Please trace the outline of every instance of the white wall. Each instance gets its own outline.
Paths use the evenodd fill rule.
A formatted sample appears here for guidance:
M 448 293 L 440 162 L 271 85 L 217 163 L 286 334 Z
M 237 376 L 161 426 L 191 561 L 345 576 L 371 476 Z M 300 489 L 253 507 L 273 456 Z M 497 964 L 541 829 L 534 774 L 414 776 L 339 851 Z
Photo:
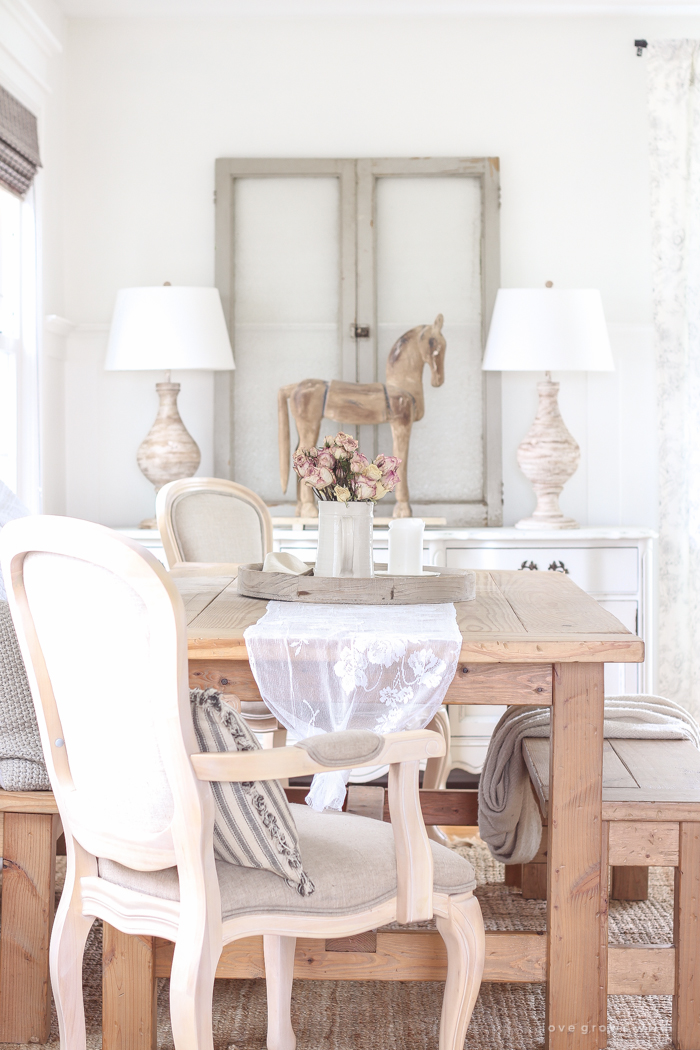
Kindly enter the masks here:
M 68 158 L 65 267 L 67 316 L 81 326 L 107 324 L 118 288 L 132 284 L 213 284 L 213 161 L 220 156 L 497 155 L 502 161 L 502 285 L 601 288 L 619 369 L 614 376 L 562 375 L 561 411 L 582 447 L 582 466 L 566 490 L 561 506 L 584 524 L 654 524 L 656 519 L 653 361 L 651 327 L 645 59 L 634 55 L 634 37 L 700 36 L 700 19 L 636 17 L 393 17 L 71 20 L 68 29 Z M 66 510 L 114 525 L 132 523 L 151 512 L 152 492 L 135 465 L 135 449 L 152 422 L 155 406 L 152 375 L 102 376 L 104 332 L 82 327 L 69 340 L 66 380 Z M 515 450 L 534 416 L 536 374 L 503 376 L 505 523 L 532 510 L 532 495 L 515 462 Z M 182 416 L 205 453 L 201 473 L 211 469 L 212 377 L 183 375 Z

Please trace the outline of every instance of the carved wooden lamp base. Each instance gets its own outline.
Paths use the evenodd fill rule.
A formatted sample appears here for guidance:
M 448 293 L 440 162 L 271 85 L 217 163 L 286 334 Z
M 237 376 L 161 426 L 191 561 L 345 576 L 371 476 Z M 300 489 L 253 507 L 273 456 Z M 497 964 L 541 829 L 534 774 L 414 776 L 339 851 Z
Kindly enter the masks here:
M 182 422 L 177 406 L 177 398 L 181 384 L 170 382 L 168 372 L 168 381 L 155 384 L 161 402 L 155 420 L 149 433 L 140 446 L 137 453 L 137 463 L 142 472 L 155 487 L 156 492 L 168 482 L 194 476 L 201 459 L 200 450 Z M 144 518 L 138 528 L 157 528 L 156 518 Z
M 579 527 L 577 522 L 572 518 L 564 516 L 559 507 L 559 497 L 564 485 L 575 472 L 579 464 L 580 456 L 579 446 L 568 431 L 560 414 L 557 399 L 559 383 L 551 381 L 548 372 L 545 381 L 538 383 L 539 402 L 537 414 L 528 434 L 519 447 L 517 454 L 518 463 L 526 477 L 531 481 L 537 497 L 537 506 L 532 516 L 516 522 L 516 529 L 570 529 Z

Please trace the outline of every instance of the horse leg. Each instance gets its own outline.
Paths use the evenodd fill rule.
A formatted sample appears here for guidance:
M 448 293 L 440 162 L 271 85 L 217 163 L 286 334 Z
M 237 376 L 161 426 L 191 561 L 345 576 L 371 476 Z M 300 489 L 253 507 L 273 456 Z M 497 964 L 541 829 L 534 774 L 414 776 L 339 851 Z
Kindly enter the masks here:
M 391 420 L 391 424 L 393 440 L 393 455 L 401 458 L 401 464 L 398 469 L 400 480 L 395 490 L 396 494 L 396 503 L 393 513 L 393 518 L 404 518 L 413 516 L 409 501 L 409 491 L 407 479 L 408 458 L 412 419 L 408 418 L 395 418 Z
M 297 448 L 311 448 L 316 444 L 322 420 L 327 384 L 320 380 L 305 380 L 298 384 L 290 398 L 290 410 L 295 422 L 299 439 Z M 318 518 L 318 512 L 314 499 L 313 490 L 302 479 L 297 479 L 297 494 L 296 517 Z

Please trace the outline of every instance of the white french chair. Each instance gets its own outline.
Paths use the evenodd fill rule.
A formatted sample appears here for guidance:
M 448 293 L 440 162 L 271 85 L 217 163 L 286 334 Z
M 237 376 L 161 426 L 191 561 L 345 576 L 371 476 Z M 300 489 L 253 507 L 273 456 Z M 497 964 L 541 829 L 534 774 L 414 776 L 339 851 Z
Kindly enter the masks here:
M 404 923 L 435 917 L 447 949 L 448 967 L 440 1031 L 440 1050 L 461 1050 L 483 970 L 485 935 L 469 862 L 426 838 L 416 783 L 420 759 L 442 754 L 442 737 L 424 730 L 378 737 L 369 761 L 390 763 L 390 824 L 350 814 L 318 814 L 303 806 L 293 806 L 304 866 L 317 889 L 303 898 L 272 872 L 215 861 L 213 849 L 214 798 L 208 781 L 251 781 L 310 774 L 368 760 L 354 733 L 327 734 L 299 746 L 252 752 L 197 754 L 188 690 L 186 626 L 183 602 L 164 568 L 142 547 L 93 523 L 49 516 L 25 518 L 7 525 L 0 536 L 0 556 L 13 616 L 32 689 L 47 766 L 67 839 L 67 875 L 51 938 L 51 976 L 63 1050 L 84 1050 L 86 1043 L 81 981 L 83 948 L 94 917 L 100 918 L 127 934 L 165 937 L 174 942 L 169 1008 L 176 1050 L 212 1050 L 212 999 L 215 970 L 223 945 L 238 938 L 263 935 L 267 986 L 269 1050 L 293 1050 L 296 1041 L 289 1018 L 296 936 L 319 938 L 352 936 L 393 921 Z
M 252 562 L 261 562 L 272 549 L 273 527 L 269 511 L 263 500 L 253 491 L 230 480 L 215 478 L 192 477 L 171 482 L 161 487 L 156 498 L 156 517 L 164 550 L 170 569 L 192 563 L 207 566 L 227 564 L 232 566 Z
M 269 511 L 263 500 L 252 490 L 227 479 L 193 477 L 170 482 L 159 490 L 156 500 L 157 522 L 169 568 L 180 574 L 216 575 L 236 575 L 239 563 L 262 562 L 273 546 L 273 526 Z M 260 735 L 264 747 L 281 746 L 286 742 L 286 730 L 281 726 L 262 701 L 241 701 L 241 712 L 252 730 Z

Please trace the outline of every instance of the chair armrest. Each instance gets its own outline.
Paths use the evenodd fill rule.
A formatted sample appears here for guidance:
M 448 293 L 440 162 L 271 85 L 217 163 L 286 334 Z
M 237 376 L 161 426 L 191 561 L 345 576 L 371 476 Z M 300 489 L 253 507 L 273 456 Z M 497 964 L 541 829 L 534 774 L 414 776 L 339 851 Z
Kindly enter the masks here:
M 364 761 L 351 759 L 341 768 L 337 763 L 328 764 L 316 761 L 308 751 L 297 745 L 271 749 L 240 752 L 199 753 L 191 756 L 192 763 L 198 779 L 205 781 L 218 781 L 241 782 L 287 778 L 332 771 L 342 768 L 360 768 L 364 766 L 414 762 L 445 754 L 445 742 L 439 734 L 424 729 L 384 735 L 382 749 Z M 345 734 L 326 734 L 328 740 Z
M 348 755 L 348 763 L 341 768 L 360 768 L 364 766 L 389 764 L 389 805 L 395 842 L 397 869 L 397 921 L 403 924 L 432 918 L 433 874 L 432 851 L 421 812 L 418 785 L 419 764 L 421 760 L 444 755 L 446 746 L 442 735 L 426 730 L 416 730 L 390 734 L 379 738 L 383 743 L 376 753 L 358 762 Z M 339 768 L 337 758 L 332 765 L 316 761 L 305 747 L 294 745 L 288 747 L 246 752 L 205 753 L 192 755 L 191 759 L 198 779 L 206 781 L 247 781 L 277 779 L 333 771 Z M 345 743 L 346 733 L 324 735 L 325 744 Z

